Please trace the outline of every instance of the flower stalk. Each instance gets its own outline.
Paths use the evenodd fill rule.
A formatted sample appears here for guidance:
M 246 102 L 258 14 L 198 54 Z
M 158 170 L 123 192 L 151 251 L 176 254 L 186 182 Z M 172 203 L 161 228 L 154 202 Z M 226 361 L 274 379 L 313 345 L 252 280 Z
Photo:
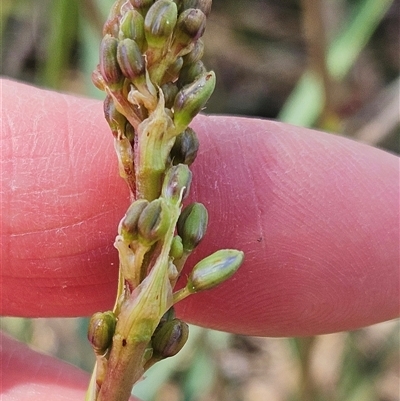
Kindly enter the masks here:
M 118 233 L 114 243 L 119 255 L 119 282 L 115 305 L 113 311 L 95 313 L 90 322 L 88 337 L 96 353 L 96 363 L 86 397 L 86 401 L 128 401 L 134 383 L 139 380 L 147 369 L 159 360 L 175 355 L 184 345 L 188 336 L 188 325 L 174 316 L 173 305 L 190 294 L 215 287 L 233 274 L 243 261 L 243 253 L 235 250 L 221 250 L 200 261 L 189 276 L 187 286 L 176 292 L 174 288 L 188 257 L 198 245 L 206 233 L 208 218 L 207 209 L 197 202 L 183 208 L 183 202 L 190 190 L 192 175 L 189 167 L 195 160 L 199 145 L 196 133 L 188 126 L 205 105 L 215 88 L 215 74 L 206 70 L 201 60 L 204 47 L 202 39 L 212 0 L 116 0 L 104 26 L 100 50 L 100 62 L 92 77 L 94 84 L 106 93 L 103 112 L 113 135 L 120 173 L 129 187 L 131 204 L 118 226 Z

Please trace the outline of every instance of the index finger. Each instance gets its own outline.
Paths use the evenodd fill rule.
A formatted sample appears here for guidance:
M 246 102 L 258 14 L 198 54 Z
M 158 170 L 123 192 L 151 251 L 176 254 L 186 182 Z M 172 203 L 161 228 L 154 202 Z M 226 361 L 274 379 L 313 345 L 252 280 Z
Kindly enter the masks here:
M 305 335 L 352 329 L 398 316 L 398 237 L 398 158 L 382 151 L 339 137 L 268 121 L 227 117 L 199 117 L 192 125 L 200 137 L 201 151 L 193 167 L 192 199 L 205 203 L 210 213 L 209 231 L 191 262 L 222 247 L 243 249 L 247 260 L 234 277 L 218 289 L 194 295 L 177 306 L 179 314 L 191 322 L 224 330 L 256 335 Z M 128 203 L 127 191 L 118 174 L 111 136 L 102 116 L 102 108 L 99 102 L 39 90 L 19 84 L 5 82 L 3 86 L 4 99 L 2 141 L 3 162 L 2 233 L 2 314 L 29 316 L 67 316 L 86 315 L 112 307 L 115 294 L 117 274 L 117 255 L 112 246 L 118 221 L 125 211 Z

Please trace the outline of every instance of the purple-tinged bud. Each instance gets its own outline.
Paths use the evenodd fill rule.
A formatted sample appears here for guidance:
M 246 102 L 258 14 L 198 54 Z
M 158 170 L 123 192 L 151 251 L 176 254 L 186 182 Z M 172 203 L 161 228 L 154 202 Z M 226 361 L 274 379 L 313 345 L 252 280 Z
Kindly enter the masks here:
M 115 329 L 116 323 L 116 319 L 114 313 L 110 311 L 105 312 L 98 312 L 93 315 L 90 320 L 88 328 L 88 338 L 94 350 L 97 355 L 103 355 L 106 351 L 111 345 Z
M 155 356 L 160 356 L 158 357 L 165 358 L 170 357 L 176 355 L 183 347 L 187 340 L 189 332 L 189 326 L 184 322 L 178 319 L 172 319 L 174 320 L 166 321 L 156 332 L 152 340 L 152 344 Z
M 138 199 L 131 204 L 124 216 L 119 225 L 118 231 L 125 241 L 129 243 L 137 238 L 139 233 L 138 224 L 140 216 L 145 208 L 150 203 L 144 199 Z
M 145 71 L 145 60 L 136 42 L 132 39 L 127 38 L 122 40 L 118 43 L 117 54 L 117 59 L 120 67 L 124 76 L 132 81 L 140 75 L 144 75 Z
M 215 77 L 215 73 L 211 71 L 200 76 L 192 83 L 183 87 L 178 93 L 174 102 L 174 123 L 178 131 L 182 131 L 189 125 L 192 120 L 204 106 L 210 97 L 214 89 L 216 80 Z
M 118 40 L 110 35 L 107 35 L 103 37 L 100 48 L 100 60 L 99 69 L 104 80 L 108 85 L 114 85 L 120 83 L 123 78 L 121 70 L 119 66 L 117 58 L 117 54 Z
M 195 265 L 188 279 L 186 287 L 189 291 L 193 293 L 213 288 L 229 278 L 238 270 L 244 259 L 244 253 L 240 251 L 229 249 L 223 249 L 225 250 L 220 250 L 205 258 Z
M 184 47 L 195 41 L 201 37 L 204 33 L 206 25 L 206 15 L 199 9 L 190 8 L 182 12 L 179 16 L 175 32 L 175 42 L 179 44 L 181 48 Z
M 195 202 L 189 205 L 184 209 L 179 217 L 177 224 L 177 230 L 178 234 L 182 239 L 183 247 L 185 252 L 191 252 L 201 241 L 205 235 L 208 223 L 208 214 L 207 210 L 203 204 Z
M 171 36 L 176 24 L 177 18 L 177 5 L 171 0 L 157 0 L 150 8 L 146 14 L 144 23 L 145 35 L 149 48 L 163 48 L 167 43 L 167 41 Z
M 144 33 L 144 19 L 142 15 L 136 10 L 128 10 L 122 18 L 120 23 L 119 32 L 119 39 L 121 40 L 127 38 L 134 40 L 137 44 L 139 48 L 143 51 L 143 47 L 145 38 Z
M 170 224 L 170 212 L 168 207 L 166 204 L 164 199 L 159 198 L 150 202 L 144 209 L 139 217 L 138 226 L 140 237 L 140 241 L 144 242 L 146 245 L 150 245 L 161 239 L 166 233 Z
M 176 203 L 180 202 L 183 199 L 188 195 L 192 178 L 192 174 L 187 165 L 183 164 L 179 164 L 170 168 L 169 168 L 165 176 L 163 183 L 162 191 L 162 195 L 166 198 Z
M 197 136 L 195 132 L 192 128 L 188 127 L 181 133 L 176 137 L 175 142 L 171 150 L 170 155 L 171 162 L 175 165 L 181 163 L 186 164 L 189 166 L 193 163 L 197 155 L 199 147 L 199 142 Z
M 182 7 L 185 11 L 186 10 L 190 8 L 199 9 L 207 16 L 210 14 L 212 5 L 212 0 L 183 0 L 182 3 Z

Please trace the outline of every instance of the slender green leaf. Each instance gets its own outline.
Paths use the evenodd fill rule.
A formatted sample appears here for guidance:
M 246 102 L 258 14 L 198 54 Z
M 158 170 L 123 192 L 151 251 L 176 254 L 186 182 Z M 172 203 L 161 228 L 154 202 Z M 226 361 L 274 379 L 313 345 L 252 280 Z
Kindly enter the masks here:
M 77 37 L 78 21 L 78 4 L 77 0 L 60 0 L 52 2 L 49 18 L 51 22 L 48 34 L 47 56 L 44 64 L 39 73 L 39 80 L 41 84 L 51 88 L 59 89 L 61 85 L 70 57 L 73 44 Z
M 363 0 L 355 10 L 353 14 L 346 23 L 338 36 L 333 42 L 329 48 L 327 56 L 327 67 L 330 74 L 335 80 L 342 80 L 349 71 L 372 35 L 377 26 L 384 16 L 390 6 L 394 0 Z M 323 108 L 323 88 L 322 81 L 314 74 L 309 71 L 306 71 L 289 97 L 287 101 L 282 109 L 278 118 L 282 121 L 302 126 L 312 126 L 319 116 Z

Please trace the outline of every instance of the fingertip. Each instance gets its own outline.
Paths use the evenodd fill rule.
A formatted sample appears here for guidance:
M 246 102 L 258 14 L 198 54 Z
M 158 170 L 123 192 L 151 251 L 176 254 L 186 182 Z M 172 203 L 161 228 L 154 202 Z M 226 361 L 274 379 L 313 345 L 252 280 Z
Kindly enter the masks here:
M 399 179 L 398 158 L 380 150 L 340 137 L 269 121 L 223 117 L 205 117 L 197 122 L 202 150 L 194 166 L 193 198 L 205 201 L 209 211 L 209 230 L 195 257 L 200 258 L 219 248 L 237 248 L 245 251 L 245 263 L 234 277 L 218 289 L 192 296 L 177 307 L 182 317 L 194 323 L 246 334 L 280 336 L 308 335 L 355 329 L 399 316 L 399 256 L 398 197 Z

